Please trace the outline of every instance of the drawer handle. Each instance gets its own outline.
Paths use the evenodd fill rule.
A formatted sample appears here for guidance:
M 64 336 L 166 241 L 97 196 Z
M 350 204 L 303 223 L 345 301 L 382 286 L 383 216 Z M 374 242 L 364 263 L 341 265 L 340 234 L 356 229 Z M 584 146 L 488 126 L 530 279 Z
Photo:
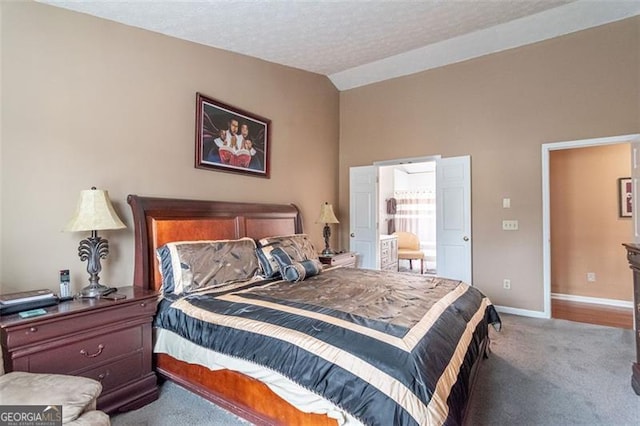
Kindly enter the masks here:
M 147 303 L 144 302 L 140 303 L 140 306 L 144 308 L 145 306 L 146 308 L 146 304 Z
M 32 327 L 28 330 L 33 333 L 34 333 L 38 331 L 38 328 L 36 327 Z
M 109 374 L 108 370 L 107 372 L 102 373 L 97 376 L 98 381 L 102 382 Z
M 102 352 L 105 346 L 103 344 L 99 344 L 98 346 L 98 350 L 97 352 L 93 354 L 89 354 L 85 349 L 80 350 L 80 353 L 86 357 L 89 358 L 93 358 L 99 356 Z

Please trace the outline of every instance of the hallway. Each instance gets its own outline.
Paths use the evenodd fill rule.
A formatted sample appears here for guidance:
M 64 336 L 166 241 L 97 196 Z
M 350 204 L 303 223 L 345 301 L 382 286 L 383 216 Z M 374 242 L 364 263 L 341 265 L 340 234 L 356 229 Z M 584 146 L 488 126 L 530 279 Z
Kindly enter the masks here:
M 562 319 L 579 322 L 615 327 L 629 329 L 633 329 L 633 312 L 632 308 L 627 308 L 617 307 L 587 303 L 581 303 L 556 299 L 552 299 L 551 303 L 552 313 L 552 318 L 557 319 Z

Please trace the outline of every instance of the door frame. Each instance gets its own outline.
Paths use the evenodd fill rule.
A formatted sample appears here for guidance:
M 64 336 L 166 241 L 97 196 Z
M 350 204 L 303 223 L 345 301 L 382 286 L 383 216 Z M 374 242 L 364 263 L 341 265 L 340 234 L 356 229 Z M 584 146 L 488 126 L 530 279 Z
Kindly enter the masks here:
M 378 161 L 373 162 L 373 166 L 393 166 L 398 165 L 418 163 L 429 162 L 434 162 L 441 159 L 443 157 L 440 155 L 431 155 L 433 156 L 416 157 L 397 159 Z
M 543 255 L 543 275 L 544 303 L 543 318 L 551 318 L 551 259 L 550 254 L 551 250 L 550 243 L 550 165 L 550 151 L 578 148 L 609 145 L 623 143 L 640 143 L 640 134 L 630 134 L 617 136 L 547 143 L 542 144 L 542 205 L 543 227 L 542 243 Z M 636 212 L 634 208 L 633 213 L 633 220 L 636 221 Z

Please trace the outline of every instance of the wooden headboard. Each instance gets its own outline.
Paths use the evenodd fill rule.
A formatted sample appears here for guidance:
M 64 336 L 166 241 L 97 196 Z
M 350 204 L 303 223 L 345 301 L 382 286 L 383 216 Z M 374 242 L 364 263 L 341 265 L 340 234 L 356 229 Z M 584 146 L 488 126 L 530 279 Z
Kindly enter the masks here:
M 127 201 L 132 209 L 135 233 L 134 237 L 135 243 L 134 286 L 149 289 L 160 290 L 161 280 L 154 251 L 165 243 L 178 241 L 235 239 L 246 237 L 257 239 L 269 236 L 302 233 L 302 224 L 299 211 L 296 205 L 243 203 L 144 197 L 129 194 Z

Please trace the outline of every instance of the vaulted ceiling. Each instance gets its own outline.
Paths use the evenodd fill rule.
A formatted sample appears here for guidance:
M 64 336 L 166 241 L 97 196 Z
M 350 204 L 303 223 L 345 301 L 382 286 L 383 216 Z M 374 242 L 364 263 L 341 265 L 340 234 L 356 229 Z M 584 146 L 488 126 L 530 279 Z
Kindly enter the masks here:
M 573 32 L 640 14 L 640 0 L 392 0 L 266 0 L 262 1 L 234 0 L 136 0 L 132 1 L 100 0 L 77 1 L 63 0 L 37 0 L 45 3 L 179 38 L 328 76 L 340 91 L 453 63 Z

